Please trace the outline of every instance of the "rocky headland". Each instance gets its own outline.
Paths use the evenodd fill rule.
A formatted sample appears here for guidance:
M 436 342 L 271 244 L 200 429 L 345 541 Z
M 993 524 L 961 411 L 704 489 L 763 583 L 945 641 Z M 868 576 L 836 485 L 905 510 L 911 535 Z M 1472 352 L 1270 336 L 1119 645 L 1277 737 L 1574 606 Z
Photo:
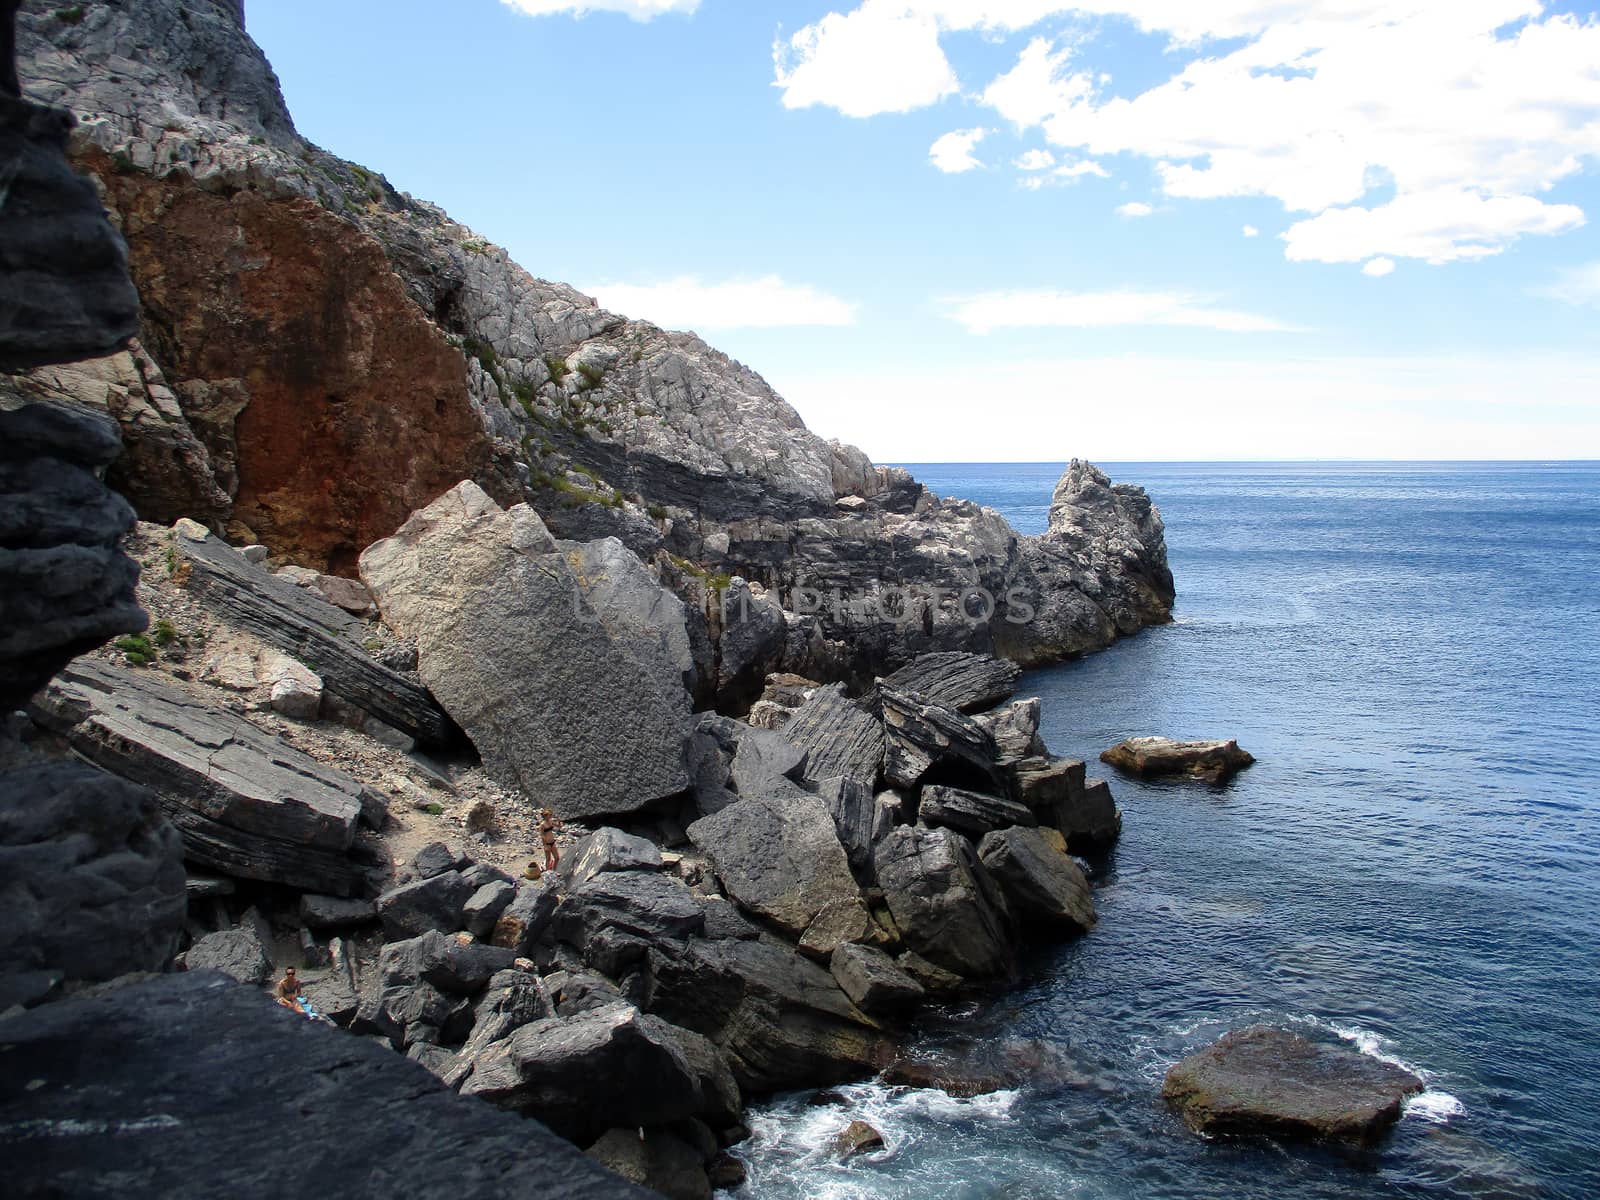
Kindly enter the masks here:
M 737 1181 L 743 1103 L 772 1091 L 873 1075 L 939 1082 L 904 1052 L 919 1006 L 1008 981 L 1027 942 L 1080 935 L 1097 920 L 1087 873 L 1122 829 L 1109 788 L 1040 741 L 1038 700 L 1014 698 L 1021 667 L 1080 654 L 1167 617 L 1173 597 L 1160 516 L 1143 492 L 1074 459 L 1057 486 L 1045 535 L 1021 537 L 993 510 L 932 495 L 907 474 L 816 436 L 758 376 L 695 338 L 607 313 L 569 287 L 536 279 L 441 212 L 299 138 L 236 1 L 101 1 L 20 13 L 18 47 L 29 102 L 2 96 L 20 198 L 39 188 L 34 225 L 0 224 L 5 260 L 60 246 L 0 328 L 0 567 L 7 624 L 1 643 L 0 844 L 12 913 L 0 983 L 0 1040 L 24 1067 L 0 1081 L 0 1121 L 34 1151 L 11 1181 L 25 1194 L 90 1194 L 114 1174 L 139 1195 L 329 1186 L 344 1178 L 420 1195 L 630 1194 L 595 1161 L 674 1197 Z M 330 1030 L 273 1005 L 260 988 L 292 964 Z M 561 820 L 561 869 L 538 873 L 538 809 Z M 63 162 L 62 151 L 96 183 L 111 221 Z M 77 1156 L 72 1136 L 112 1132 Z

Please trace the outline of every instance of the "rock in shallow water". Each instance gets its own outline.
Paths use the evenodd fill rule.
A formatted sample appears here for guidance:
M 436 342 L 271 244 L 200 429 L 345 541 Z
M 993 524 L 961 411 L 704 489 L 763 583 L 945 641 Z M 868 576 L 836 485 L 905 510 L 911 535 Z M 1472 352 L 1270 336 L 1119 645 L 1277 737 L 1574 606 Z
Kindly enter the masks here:
M 1101 753 L 1100 760 L 1136 776 L 1190 775 L 1213 783 L 1222 783 L 1255 761 L 1252 755 L 1241 749 L 1235 740 L 1179 741 L 1162 737 L 1134 737 L 1125 740 Z
M 1228 1033 L 1216 1043 L 1178 1062 L 1167 1073 L 1162 1093 L 1194 1131 L 1205 1134 L 1255 1134 L 1318 1139 L 1371 1139 L 1399 1119 L 1404 1098 L 1423 1090 L 1425 1082 L 1408 1070 L 1345 1047 L 1313 1042 L 1278 1028 L 1256 1026 Z

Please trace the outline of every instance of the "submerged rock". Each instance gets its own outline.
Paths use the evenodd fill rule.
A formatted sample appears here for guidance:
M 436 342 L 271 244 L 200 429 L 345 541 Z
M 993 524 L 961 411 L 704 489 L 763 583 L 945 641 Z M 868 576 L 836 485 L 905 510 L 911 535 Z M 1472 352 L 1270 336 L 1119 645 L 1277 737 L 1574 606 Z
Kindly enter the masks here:
M 1183 741 L 1151 736 L 1126 739 L 1100 754 L 1101 761 L 1139 777 L 1174 775 L 1188 775 L 1214 783 L 1224 783 L 1240 770 L 1254 763 L 1254 757 L 1240 748 L 1235 740 Z
M 885 1141 L 882 1134 L 874 1127 L 864 1120 L 851 1120 L 849 1125 L 836 1136 L 833 1144 L 836 1154 L 842 1159 L 846 1159 L 885 1148 Z
M 1280 1029 L 1256 1026 L 1228 1033 L 1216 1043 L 1176 1063 L 1166 1075 L 1162 1093 L 1194 1131 L 1205 1134 L 1250 1134 L 1323 1139 L 1371 1139 L 1398 1120 L 1405 1097 L 1424 1090 L 1424 1081 L 1407 1070 L 1346 1047 L 1314 1042 Z

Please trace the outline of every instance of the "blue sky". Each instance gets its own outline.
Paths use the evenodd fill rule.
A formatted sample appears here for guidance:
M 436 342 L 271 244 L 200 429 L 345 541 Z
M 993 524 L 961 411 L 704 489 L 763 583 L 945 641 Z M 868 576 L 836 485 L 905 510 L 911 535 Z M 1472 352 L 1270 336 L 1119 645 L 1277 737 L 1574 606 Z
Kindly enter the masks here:
M 695 332 L 763 373 L 820 433 L 858 443 L 879 461 L 1332 457 L 1415 458 L 1600 458 L 1600 17 L 1591 6 L 1492 0 L 846 0 L 765 3 L 754 0 L 478 0 L 255 0 L 247 23 L 277 69 L 301 133 L 472 225 L 537 275 L 574 284 L 617 311 Z

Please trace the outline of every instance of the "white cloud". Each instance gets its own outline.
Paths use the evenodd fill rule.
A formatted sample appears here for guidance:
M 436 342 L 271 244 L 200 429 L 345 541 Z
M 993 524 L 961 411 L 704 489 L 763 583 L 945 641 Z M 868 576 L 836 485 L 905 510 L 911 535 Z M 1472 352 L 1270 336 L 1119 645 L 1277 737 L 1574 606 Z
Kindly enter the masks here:
M 1409 459 L 1600 458 L 1600 355 L 1533 355 L 1496 353 L 1386 358 L 1327 355 L 1185 359 L 1147 355 L 980 361 L 966 364 L 882 363 L 873 369 L 822 366 L 769 377 L 814 430 L 855 443 L 881 462 L 1033 461 L 1078 455 L 1109 462 L 1318 458 Z M 975 397 L 981 397 L 982 420 L 974 420 Z
M 932 163 L 939 171 L 947 173 L 961 173 L 984 166 L 972 153 L 977 144 L 983 140 L 988 131 L 982 128 L 949 132 L 937 139 L 930 148 L 929 156 Z
M 1271 196 L 1292 211 L 1323 215 L 1298 224 L 1288 239 L 1289 258 L 1358 262 L 1380 254 L 1442 262 L 1499 253 L 1520 235 L 1564 233 L 1583 221 L 1577 208 L 1542 203 L 1536 196 L 1600 158 L 1600 21 L 1544 14 L 1537 0 L 1264 0 L 1195 5 L 1173 0 L 1081 0 L 1080 7 L 1124 15 L 1181 39 L 1250 36 L 1244 46 L 1193 58 L 1167 81 L 1131 97 L 1108 96 L 1097 78 L 1036 39 L 984 95 L 993 108 L 1021 125 L 1039 124 L 1052 144 L 1098 155 L 1129 153 L 1154 159 L 1166 193 L 1176 197 Z M 1374 189 L 1393 186 L 1392 198 L 1374 198 Z
M 1179 326 L 1207 328 L 1229 332 L 1293 332 L 1294 327 L 1268 317 L 1213 306 L 1209 298 L 1181 292 L 1123 290 L 1102 292 L 1074 292 L 1043 290 L 1016 290 L 984 293 L 952 299 L 950 316 L 975 334 L 987 334 L 998 328 L 1145 326 Z
M 1358 262 L 1377 254 L 1424 259 L 1433 264 L 1497 255 L 1518 237 L 1527 234 L 1559 234 L 1575 229 L 1586 223 L 1583 211 L 1575 206 L 1548 204 L 1528 196 L 1490 197 L 1462 189 L 1445 189 L 1405 194 L 1372 209 L 1358 206 L 1328 209 L 1316 217 L 1293 224 L 1285 234 L 1286 256 L 1293 261 Z
M 605 309 L 675 329 L 721 329 L 799 326 L 844 326 L 854 324 L 856 305 L 806 285 L 791 285 L 773 274 L 756 280 L 707 283 L 689 275 L 654 285 L 607 284 L 591 290 Z
M 855 118 L 910 110 L 933 103 L 959 89 L 955 73 L 940 47 L 936 20 L 891 0 L 868 0 L 848 16 L 833 12 L 773 46 L 775 85 L 782 89 L 782 104 L 791 109 L 823 104 Z
M 1028 150 L 1014 161 L 1013 165 L 1022 171 L 1034 172 L 1048 169 L 1055 165 L 1056 159 L 1050 151 L 1036 148 Z
M 854 116 L 914 109 L 951 95 L 959 86 L 939 37 L 963 32 L 1025 30 L 1047 17 L 1075 14 L 1121 17 L 1169 38 L 1181 51 L 1171 78 L 1131 97 L 1110 94 L 1103 71 L 1084 62 L 1096 45 L 1035 36 L 1012 66 L 982 89 L 981 100 L 1018 128 L 1041 127 L 1052 145 L 1096 157 L 1124 153 L 1152 159 L 1167 194 L 1187 199 L 1265 195 L 1310 218 L 1334 212 L 1340 243 L 1335 261 L 1361 262 L 1379 254 L 1443 262 L 1501 252 L 1520 235 L 1561 233 L 1576 226 L 1574 208 L 1541 202 L 1541 194 L 1600 160 L 1600 19 L 1548 12 L 1538 0 L 1058 0 L 864 0 L 846 11 L 830 13 L 777 48 L 777 80 L 787 105 L 826 104 Z M 1288 246 L 1321 240 L 1326 230 L 1301 223 Z M 1459 229 L 1455 217 L 1423 218 L 1421 209 L 1473 210 Z
M 1242 233 L 1245 238 L 1253 238 L 1258 236 L 1260 232 L 1258 228 L 1252 225 L 1247 224 L 1242 227 Z
M 1363 274 L 1372 277 L 1383 277 L 1393 273 L 1396 265 L 1392 259 L 1384 257 L 1376 257 L 1365 263 L 1362 269 Z
M 567 14 L 582 16 L 592 12 L 611 12 L 624 14 L 636 20 L 647 21 L 656 16 L 672 13 L 694 14 L 701 0 L 500 0 L 503 4 L 532 16 Z
M 1126 218 L 1142 218 L 1150 215 L 1156 210 L 1150 205 L 1143 202 L 1134 201 L 1118 206 L 1115 210 L 1117 215 Z
M 1562 271 L 1554 283 L 1544 287 L 1534 289 L 1535 294 L 1557 299 L 1573 305 L 1600 304 L 1600 260 Z

